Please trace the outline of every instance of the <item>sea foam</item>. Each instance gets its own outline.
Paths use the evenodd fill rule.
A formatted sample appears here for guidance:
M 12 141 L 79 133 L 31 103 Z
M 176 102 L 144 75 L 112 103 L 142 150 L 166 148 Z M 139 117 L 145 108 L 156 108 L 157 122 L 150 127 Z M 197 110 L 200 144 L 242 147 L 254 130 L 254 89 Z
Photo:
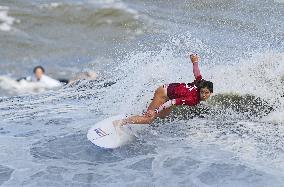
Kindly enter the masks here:
M 0 30 L 2 31 L 6 31 L 6 32 L 11 30 L 12 29 L 12 25 L 16 22 L 18 22 L 20 21 L 8 15 L 9 9 L 9 7 L 4 6 L 0 6 Z

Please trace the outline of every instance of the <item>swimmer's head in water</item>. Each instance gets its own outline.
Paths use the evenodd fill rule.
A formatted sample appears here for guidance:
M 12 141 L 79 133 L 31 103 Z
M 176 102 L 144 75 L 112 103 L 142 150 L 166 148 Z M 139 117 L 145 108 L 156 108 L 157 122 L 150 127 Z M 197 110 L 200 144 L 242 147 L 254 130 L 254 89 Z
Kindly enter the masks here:
M 44 68 L 41 66 L 36 66 L 33 71 L 37 80 L 40 80 L 42 76 L 45 72 Z
M 204 81 L 200 82 L 198 86 L 200 95 L 200 99 L 203 101 L 207 100 L 213 92 L 213 83 L 209 81 Z

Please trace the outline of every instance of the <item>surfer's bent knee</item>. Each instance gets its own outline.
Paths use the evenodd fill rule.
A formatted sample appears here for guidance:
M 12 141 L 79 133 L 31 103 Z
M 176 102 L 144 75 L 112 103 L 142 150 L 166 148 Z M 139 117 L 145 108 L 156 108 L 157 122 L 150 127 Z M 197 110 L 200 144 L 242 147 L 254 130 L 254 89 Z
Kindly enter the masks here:
M 167 85 L 161 85 L 163 86 L 159 86 L 155 91 L 155 96 L 166 98 L 167 98 Z

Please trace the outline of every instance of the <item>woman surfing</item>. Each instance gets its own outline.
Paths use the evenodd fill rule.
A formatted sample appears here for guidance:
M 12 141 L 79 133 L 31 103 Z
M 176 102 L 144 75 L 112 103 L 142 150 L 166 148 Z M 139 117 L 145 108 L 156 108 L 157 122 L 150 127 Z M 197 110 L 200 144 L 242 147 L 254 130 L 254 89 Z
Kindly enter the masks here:
M 213 92 L 213 83 L 209 81 L 204 80 L 201 75 L 198 65 L 199 58 L 197 54 L 191 54 L 190 58 L 193 65 L 193 73 L 195 78 L 194 82 L 190 83 L 172 83 L 163 85 L 157 88 L 154 94 L 153 99 L 148 108 L 146 113 L 140 116 L 138 115 L 129 117 L 125 119 L 117 120 L 112 123 L 116 126 L 120 126 L 128 124 L 149 124 L 153 122 L 157 117 L 164 118 L 169 115 L 172 110 L 173 106 L 186 105 L 190 106 L 194 106 L 200 103 L 200 101 L 206 101 L 210 96 Z

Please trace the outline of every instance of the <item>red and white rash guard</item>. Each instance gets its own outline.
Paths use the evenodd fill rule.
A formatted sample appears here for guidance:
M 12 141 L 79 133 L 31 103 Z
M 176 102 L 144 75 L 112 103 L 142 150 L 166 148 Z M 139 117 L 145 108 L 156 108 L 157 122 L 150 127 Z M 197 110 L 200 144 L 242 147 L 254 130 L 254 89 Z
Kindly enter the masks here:
M 193 64 L 193 72 L 195 77 L 195 81 L 192 83 L 187 84 L 185 83 L 172 83 L 167 86 L 167 96 L 168 96 L 170 100 L 163 104 L 155 110 L 157 114 L 161 111 L 174 105 L 183 105 L 194 106 L 200 103 L 200 97 L 198 89 L 195 84 L 197 81 L 201 81 L 202 79 L 198 65 L 198 61 Z

